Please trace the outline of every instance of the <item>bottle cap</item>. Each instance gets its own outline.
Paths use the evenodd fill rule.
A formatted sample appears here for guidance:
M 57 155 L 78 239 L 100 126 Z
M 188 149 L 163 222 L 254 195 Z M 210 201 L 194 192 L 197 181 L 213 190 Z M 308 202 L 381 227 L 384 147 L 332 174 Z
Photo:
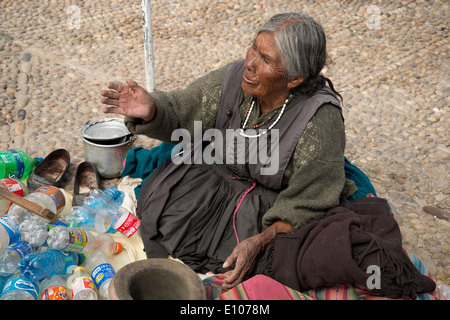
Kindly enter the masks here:
M 79 259 L 78 265 L 80 265 L 84 262 L 85 258 L 85 255 L 82 253 L 78 253 Z
M 113 253 L 115 254 L 119 254 L 122 250 L 123 247 L 121 243 L 120 242 L 116 242 L 116 244 L 115 249 Z

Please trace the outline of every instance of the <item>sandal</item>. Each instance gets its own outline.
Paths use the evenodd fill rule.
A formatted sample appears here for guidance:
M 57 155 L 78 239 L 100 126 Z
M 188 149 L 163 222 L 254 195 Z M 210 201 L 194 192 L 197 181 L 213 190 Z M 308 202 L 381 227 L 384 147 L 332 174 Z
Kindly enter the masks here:
M 29 191 L 33 191 L 43 186 L 52 186 L 59 187 L 61 183 L 62 179 L 64 175 L 68 170 L 70 165 L 70 154 L 67 150 L 63 149 L 58 149 L 53 151 L 40 163 L 34 169 L 29 176 L 27 180 L 27 184 Z
M 96 189 L 100 189 L 100 178 L 97 170 L 94 164 L 90 162 L 83 162 L 78 165 L 76 172 L 74 182 L 73 195 L 72 206 L 83 206 L 84 200 L 89 194 L 92 190 Z

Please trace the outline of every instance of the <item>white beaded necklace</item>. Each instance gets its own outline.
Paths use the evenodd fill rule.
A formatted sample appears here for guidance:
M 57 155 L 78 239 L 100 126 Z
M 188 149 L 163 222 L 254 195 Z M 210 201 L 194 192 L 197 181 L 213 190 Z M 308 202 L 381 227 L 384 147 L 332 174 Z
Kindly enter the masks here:
M 255 99 L 252 100 L 251 106 L 246 118 L 241 129 L 240 130 L 240 135 L 249 138 L 255 138 L 260 137 L 260 136 L 265 134 L 275 126 L 280 119 L 282 115 L 283 114 L 287 104 L 292 95 L 290 95 L 285 101 L 284 105 L 283 105 L 278 117 L 269 127 L 268 129 L 256 135 L 248 135 L 244 133 L 244 129 L 248 121 L 253 108 L 255 103 Z

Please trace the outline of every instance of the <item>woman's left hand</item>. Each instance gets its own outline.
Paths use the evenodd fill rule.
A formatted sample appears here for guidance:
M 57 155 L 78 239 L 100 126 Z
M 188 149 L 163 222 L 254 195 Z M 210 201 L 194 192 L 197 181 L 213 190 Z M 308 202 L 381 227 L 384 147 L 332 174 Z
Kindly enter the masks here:
M 225 289 L 230 289 L 242 282 L 244 278 L 252 268 L 255 262 L 258 255 L 262 250 L 264 246 L 261 237 L 261 233 L 252 237 L 248 238 L 244 240 L 236 246 L 232 252 L 228 257 L 224 263 L 222 267 L 226 268 L 230 266 L 235 263 L 235 268 L 229 272 L 225 273 L 225 277 L 223 281 L 222 288 Z
M 256 261 L 258 254 L 264 250 L 277 233 L 289 233 L 293 231 L 292 225 L 286 221 L 279 220 L 274 222 L 271 226 L 261 233 L 246 239 L 237 245 L 225 261 L 222 268 L 226 268 L 234 264 L 236 268 L 226 273 L 223 281 L 222 288 L 227 290 L 232 288 L 243 281 L 244 277 L 251 271 Z

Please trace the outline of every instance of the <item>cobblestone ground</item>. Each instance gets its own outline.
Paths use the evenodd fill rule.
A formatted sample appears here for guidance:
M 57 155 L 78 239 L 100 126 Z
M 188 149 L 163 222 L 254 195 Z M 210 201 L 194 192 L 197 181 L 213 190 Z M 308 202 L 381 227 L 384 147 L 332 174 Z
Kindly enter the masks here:
M 344 110 L 347 132 L 347 157 L 370 177 L 379 195 L 389 200 L 393 206 L 404 237 L 404 246 L 424 261 L 438 283 L 449 285 L 450 272 L 449 175 L 450 144 L 449 139 L 449 44 L 448 35 L 449 1 L 294 1 L 286 0 L 258 1 L 191 1 L 161 0 L 152 2 L 156 88 L 160 90 L 180 89 L 207 72 L 245 55 L 255 29 L 276 13 L 295 11 L 309 14 L 322 24 L 327 32 L 329 52 L 332 62 L 324 71 L 344 97 Z M 130 78 L 145 86 L 144 56 L 141 7 L 140 1 L 111 0 L 63 1 L 50 0 L 12 1 L 0 0 L 0 149 L 19 148 L 34 156 L 44 156 L 57 148 L 67 148 L 71 154 L 71 168 L 63 183 L 70 193 L 73 188 L 73 178 L 77 165 L 84 160 L 83 144 L 78 131 L 87 120 L 106 118 L 101 109 L 99 91 L 105 88 L 108 81 Z M 135 146 L 152 147 L 160 142 L 140 136 Z M 119 179 L 103 180 L 103 187 L 118 183 Z

